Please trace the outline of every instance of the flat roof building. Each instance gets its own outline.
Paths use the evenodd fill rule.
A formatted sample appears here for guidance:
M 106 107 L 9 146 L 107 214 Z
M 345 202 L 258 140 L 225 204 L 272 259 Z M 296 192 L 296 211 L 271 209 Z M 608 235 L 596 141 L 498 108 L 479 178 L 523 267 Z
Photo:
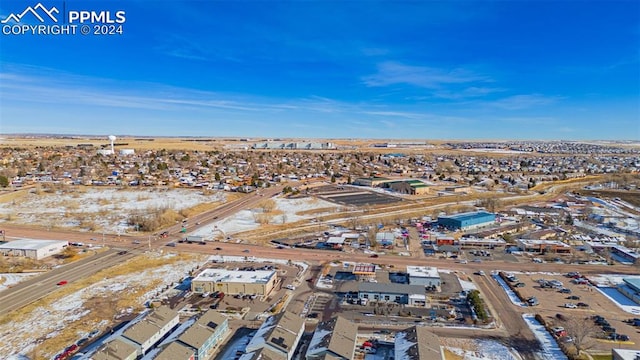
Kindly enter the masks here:
M 277 281 L 277 271 L 269 270 L 246 271 L 238 270 L 212 269 L 204 269 L 197 277 L 192 280 L 191 288 L 194 293 L 211 293 L 217 291 L 223 292 L 228 295 L 243 294 L 254 294 L 264 296 L 269 294 Z
M 622 349 L 614 349 L 616 348 L 612 349 L 612 360 L 639 360 L 640 358 L 640 350 Z
M 531 252 L 543 254 L 544 253 L 571 253 L 571 246 L 560 241 L 554 240 L 539 240 L 519 239 L 515 241 L 517 245 L 523 252 Z
M 494 214 L 483 211 L 478 211 L 476 212 L 471 212 L 463 213 L 447 216 L 439 216 L 437 221 L 439 225 L 449 229 L 460 230 L 467 230 L 494 224 L 497 216 Z
M 359 300 L 364 301 L 389 302 L 407 305 L 417 307 L 422 307 L 426 306 L 426 290 L 424 285 L 413 285 L 393 283 L 384 283 L 361 282 L 357 284 Z
M 358 328 L 356 324 L 340 316 L 337 316 L 327 321 L 319 323 L 310 342 L 306 355 L 306 360 L 320 360 L 329 358 L 339 360 L 350 360 L 354 358 L 355 347 Z
M 290 360 L 293 356 L 293 354 L 304 331 L 304 326 L 305 320 L 296 314 L 286 311 L 272 316 L 271 316 L 263 323 L 249 343 L 246 348 L 247 353 L 255 352 L 261 349 L 268 350 L 273 360 Z
M 427 287 L 432 287 L 439 288 L 441 284 L 440 276 L 437 268 L 433 267 L 419 266 L 407 266 L 407 271 L 409 278 L 409 285 L 421 285 Z
M 124 341 L 137 348 L 138 355 L 143 355 L 179 323 L 179 319 L 178 312 L 166 306 L 160 306 L 141 320 L 124 331 L 121 338 Z
M 68 245 L 68 241 L 50 240 L 20 239 L 0 244 L 0 254 L 7 256 L 18 256 L 25 257 L 37 260 L 63 252 Z

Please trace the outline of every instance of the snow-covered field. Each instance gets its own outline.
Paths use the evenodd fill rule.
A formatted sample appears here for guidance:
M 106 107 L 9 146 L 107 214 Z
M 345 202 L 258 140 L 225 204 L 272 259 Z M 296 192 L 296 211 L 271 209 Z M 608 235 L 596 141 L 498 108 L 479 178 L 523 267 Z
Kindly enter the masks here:
M 135 190 L 110 188 L 106 189 L 92 188 L 82 188 L 82 191 L 37 194 L 31 193 L 15 201 L 6 203 L 0 203 L 0 222 L 5 221 L 10 216 L 13 222 L 21 224 L 39 224 L 44 226 L 67 227 L 83 227 L 87 222 L 91 222 L 95 227 L 94 231 L 123 232 L 130 230 L 126 223 L 130 215 L 146 210 L 165 208 L 170 208 L 177 211 L 208 202 L 223 202 L 226 198 L 225 193 L 221 191 L 206 196 L 202 192 L 184 189 L 150 189 L 144 188 Z
M 31 277 L 38 274 L 36 273 L 8 273 L 4 274 L 0 274 L 0 292 L 19 283 L 27 280 Z
M 39 343 L 33 339 L 48 339 L 54 337 L 69 324 L 75 321 L 82 321 L 87 328 L 100 328 L 101 322 L 93 323 L 86 319 L 92 310 L 84 307 L 85 302 L 93 298 L 106 298 L 147 286 L 151 283 L 158 283 L 157 287 L 139 297 L 139 305 L 151 298 L 169 283 L 176 282 L 188 274 L 198 263 L 194 260 L 181 260 L 174 263 L 151 269 L 141 272 L 104 279 L 54 302 L 45 307 L 39 307 L 19 320 L 5 324 L 0 327 L 0 336 L 3 340 L 0 344 L 0 354 L 28 354 Z M 161 255 L 168 259 L 174 254 Z M 77 334 L 79 338 L 87 334 Z
M 282 211 L 283 215 L 277 215 L 272 222 L 276 224 L 294 222 L 313 218 L 317 215 L 297 215 L 297 213 L 309 210 L 322 209 L 328 208 L 335 209 L 340 208 L 336 204 L 323 200 L 315 198 L 300 198 L 296 199 L 274 198 L 278 210 Z
M 256 222 L 255 214 L 253 210 L 242 210 L 223 220 L 202 227 L 190 233 L 190 235 L 201 236 L 206 240 L 211 240 L 244 231 L 247 231 L 256 229 L 261 225 Z
M 512 353 L 512 350 L 501 344 L 495 341 L 487 340 L 472 340 L 471 346 L 472 350 L 463 349 L 454 347 L 446 347 L 446 349 L 463 358 L 463 360 L 516 360 L 520 359 Z
M 257 221 L 257 217 L 261 214 L 258 208 L 251 210 L 243 210 L 225 219 L 206 226 L 204 226 L 190 234 L 204 237 L 205 240 L 211 240 L 221 236 L 225 237 L 237 233 L 256 229 L 261 226 Z M 312 219 L 318 215 L 323 214 L 305 215 L 298 215 L 298 213 L 309 210 L 329 208 L 339 209 L 338 206 L 330 202 L 314 198 L 301 198 L 297 199 L 275 198 L 276 210 L 279 210 L 281 213 L 272 217 L 268 223 L 279 224 L 294 222 L 307 219 Z
M 549 360 L 566 360 L 567 356 L 563 353 L 555 339 L 551 335 L 535 318 L 534 314 L 523 314 L 523 318 L 542 346 L 542 350 L 539 354 L 542 359 Z

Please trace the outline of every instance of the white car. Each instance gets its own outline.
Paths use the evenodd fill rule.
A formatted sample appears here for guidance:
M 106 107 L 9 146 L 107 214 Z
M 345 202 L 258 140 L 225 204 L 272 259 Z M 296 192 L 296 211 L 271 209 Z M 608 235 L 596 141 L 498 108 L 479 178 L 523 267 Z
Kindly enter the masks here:
M 289 284 L 290 285 L 286 285 L 285 288 L 289 290 L 295 290 L 295 287 L 294 286 Z
M 577 305 L 572 303 L 565 303 L 564 306 L 565 308 L 576 309 L 577 307 Z

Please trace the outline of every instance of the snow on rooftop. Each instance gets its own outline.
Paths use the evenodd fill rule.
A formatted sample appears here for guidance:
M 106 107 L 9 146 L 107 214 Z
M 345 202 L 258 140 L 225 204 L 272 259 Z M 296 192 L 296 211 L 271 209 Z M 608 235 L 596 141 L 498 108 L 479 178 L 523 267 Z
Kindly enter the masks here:
M 0 244 L 0 248 L 11 249 L 35 250 L 43 248 L 51 245 L 58 244 L 68 244 L 68 241 L 52 240 L 47 240 L 25 239 L 20 239 L 18 240 L 10 241 L 4 244 Z
M 322 329 L 318 328 L 314 333 L 309 345 L 307 352 L 309 354 L 313 354 L 318 353 L 323 351 L 323 350 L 328 348 L 329 341 L 324 338 L 331 335 L 333 332 L 327 329 Z
M 419 277 L 438 278 L 440 277 L 438 273 L 438 269 L 434 267 L 416 266 L 407 266 L 407 273 L 408 273 L 410 277 Z
M 211 269 L 206 269 L 198 275 L 193 281 L 208 281 L 234 283 L 266 283 L 275 275 L 275 271 L 269 270 L 244 271 L 238 270 Z

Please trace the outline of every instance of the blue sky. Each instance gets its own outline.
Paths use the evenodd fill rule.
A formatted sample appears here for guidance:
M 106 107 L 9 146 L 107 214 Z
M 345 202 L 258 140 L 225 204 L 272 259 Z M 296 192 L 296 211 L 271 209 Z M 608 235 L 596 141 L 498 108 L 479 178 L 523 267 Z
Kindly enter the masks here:
M 445 139 L 640 139 L 640 1 L 379 1 L 371 0 L 319 1 L 232 0 L 219 1 L 65 1 L 65 10 L 126 11 L 123 35 L 0 35 L 0 133 L 128 134 L 158 136 L 210 136 Z M 7 0 L 0 3 L 0 19 L 36 5 L 38 1 Z M 63 1 L 40 1 L 44 6 L 63 9 Z M 21 24 L 37 24 L 37 20 L 26 15 Z

